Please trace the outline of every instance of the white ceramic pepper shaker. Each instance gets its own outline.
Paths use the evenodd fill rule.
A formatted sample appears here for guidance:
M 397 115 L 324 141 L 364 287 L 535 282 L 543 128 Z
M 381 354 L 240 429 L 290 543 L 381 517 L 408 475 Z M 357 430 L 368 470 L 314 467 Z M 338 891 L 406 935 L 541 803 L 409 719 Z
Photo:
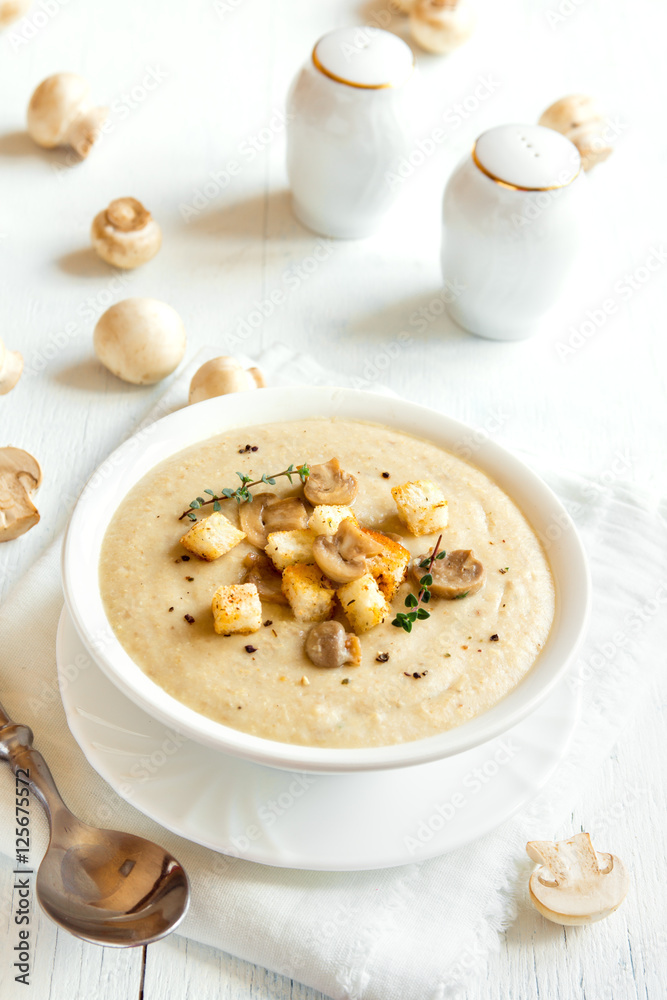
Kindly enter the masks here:
M 406 110 L 415 57 L 407 44 L 395 34 L 369 27 L 354 27 L 335 30 L 318 41 L 309 59 L 296 78 L 288 95 L 287 167 L 295 214 L 306 227 L 323 235 L 341 238 L 359 238 L 372 234 L 397 196 L 388 180 L 410 148 Z
M 456 168 L 444 190 L 442 268 L 448 295 L 447 309 L 451 317 L 465 329 L 480 336 L 498 340 L 522 340 L 537 331 L 540 320 L 559 297 L 578 252 L 587 210 L 584 177 L 577 148 L 562 135 L 543 126 L 510 124 L 493 128 L 480 136 L 471 153 Z

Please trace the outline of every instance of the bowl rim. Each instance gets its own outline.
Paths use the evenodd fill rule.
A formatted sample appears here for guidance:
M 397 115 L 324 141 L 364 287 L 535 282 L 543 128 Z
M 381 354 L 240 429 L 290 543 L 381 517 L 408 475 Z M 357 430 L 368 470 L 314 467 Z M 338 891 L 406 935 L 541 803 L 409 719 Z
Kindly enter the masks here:
M 590 614 L 591 584 L 587 560 L 574 523 L 556 495 L 531 468 L 485 433 L 430 408 L 379 392 L 326 386 L 268 387 L 253 395 L 254 411 L 239 418 L 238 396 L 222 396 L 186 407 L 145 425 L 113 451 L 88 480 L 70 518 L 63 542 L 61 564 L 63 592 L 73 623 L 88 653 L 111 681 L 136 704 L 174 730 L 209 747 L 265 765 L 288 770 L 334 773 L 388 769 L 427 763 L 478 746 L 508 731 L 542 702 L 561 679 L 584 638 Z M 318 417 L 328 419 L 358 420 L 391 427 L 456 453 L 474 443 L 474 455 L 464 459 L 494 480 L 521 510 L 545 548 L 556 588 L 556 610 L 549 636 L 534 665 L 516 687 L 491 708 L 458 727 L 419 740 L 385 746 L 348 749 L 312 747 L 278 742 L 241 732 L 217 722 L 185 706 L 148 677 L 122 647 L 105 615 L 99 587 L 99 552 L 109 521 L 132 486 L 157 464 L 185 448 L 235 428 Z

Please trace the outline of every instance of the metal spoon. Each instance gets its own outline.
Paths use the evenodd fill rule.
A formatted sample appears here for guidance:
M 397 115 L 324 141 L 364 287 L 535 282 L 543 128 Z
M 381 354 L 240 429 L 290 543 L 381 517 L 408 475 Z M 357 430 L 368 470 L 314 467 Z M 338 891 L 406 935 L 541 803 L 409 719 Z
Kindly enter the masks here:
M 124 947 L 147 944 L 171 933 L 184 917 L 189 903 L 189 883 L 186 873 L 173 856 L 152 842 L 130 834 L 92 827 L 78 820 L 63 803 L 43 756 L 32 747 L 33 733 L 29 727 L 12 722 L 0 704 L 0 759 L 8 761 L 17 779 L 18 798 L 28 786 L 45 808 L 50 824 L 50 842 L 37 874 L 36 893 L 43 909 L 57 924 L 80 938 L 97 944 Z

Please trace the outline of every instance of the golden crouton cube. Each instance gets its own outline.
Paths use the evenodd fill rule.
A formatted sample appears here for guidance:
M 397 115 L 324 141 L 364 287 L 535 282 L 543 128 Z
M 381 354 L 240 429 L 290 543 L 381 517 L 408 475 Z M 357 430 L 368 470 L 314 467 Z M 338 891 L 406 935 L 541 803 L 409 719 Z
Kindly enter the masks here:
M 295 564 L 285 567 L 282 578 L 282 590 L 297 620 L 302 621 L 322 622 L 330 618 L 333 612 L 335 593 L 335 588 L 316 565 Z
M 412 481 L 392 488 L 391 492 L 397 506 L 400 519 L 404 522 L 412 534 L 419 536 L 428 534 L 446 527 L 448 523 L 448 503 L 440 487 L 431 480 Z
M 314 536 L 309 529 L 295 529 L 287 531 L 280 531 L 269 533 L 265 551 L 280 572 L 288 566 L 300 563 L 307 564 L 314 564 L 313 547 Z
M 362 529 L 364 533 L 368 535 L 384 547 L 381 553 L 366 558 L 367 564 L 380 589 L 387 600 L 391 602 L 406 576 L 411 554 L 409 550 L 393 539 L 379 532 L 368 529 Z
M 236 528 L 221 512 L 214 512 L 206 518 L 199 521 L 180 539 L 181 544 L 190 551 L 206 561 L 213 561 L 228 552 L 246 537 L 246 533 Z
M 343 609 L 355 633 L 360 634 L 369 630 L 381 623 L 391 610 L 374 577 L 369 573 L 337 589 L 337 595 Z
M 212 605 L 212 610 L 214 618 L 214 626 L 216 633 L 224 635 L 237 634 L 248 634 L 256 631 L 262 626 L 262 607 L 257 588 L 254 584 L 235 584 L 222 586 L 213 594 Z
M 308 528 L 316 535 L 334 535 L 342 521 L 346 519 L 352 519 L 356 525 L 357 519 L 353 511 L 350 507 L 341 505 L 322 505 L 316 506 L 308 522 Z

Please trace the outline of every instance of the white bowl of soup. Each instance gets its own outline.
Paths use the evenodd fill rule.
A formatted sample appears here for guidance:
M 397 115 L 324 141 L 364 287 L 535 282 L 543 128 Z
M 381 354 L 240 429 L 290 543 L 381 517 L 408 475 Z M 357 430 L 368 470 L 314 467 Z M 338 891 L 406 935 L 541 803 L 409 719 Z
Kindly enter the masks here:
M 590 607 L 590 583 L 586 560 L 574 524 L 556 496 L 523 462 L 492 440 L 479 440 L 467 426 L 422 406 L 373 393 L 326 387 L 272 388 L 208 400 L 163 418 L 122 444 L 89 480 L 72 515 L 64 543 L 62 570 L 65 601 L 80 637 L 97 664 L 124 694 L 155 718 L 212 749 L 278 768 L 331 773 L 403 767 L 429 762 L 470 749 L 505 732 L 534 710 L 561 680 L 584 635 Z M 357 485 L 350 516 L 365 532 L 392 539 L 411 556 L 403 583 L 397 578 L 378 622 L 360 627 L 343 584 L 326 580 L 331 609 L 317 614 L 338 622 L 356 651 L 356 659 L 331 668 L 315 664 L 307 653 L 307 639 L 316 622 L 300 619 L 290 603 L 265 601 L 251 632 L 218 632 L 211 604 L 216 591 L 242 584 L 257 548 L 241 533 L 241 504 L 222 493 L 267 477 L 249 491 L 302 499 L 310 525 L 319 505 L 307 502 L 300 476 L 276 476 L 291 466 L 314 469 L 335 459 Z M 483 586 L 425 602 L 419 581 L 438 544 L 438 554 L 467 552 L 483 569 Z M 234 536 L 232 547 L 217 559 L 204 560 L 180 542 L 186 531 L 215 510 Z M 426 483 L 447 509 L 446 521 L 415 528 L 397 502 L 404 484 Z M 400 616 L 422 611 L 406 630 Z M 313 561 L 301 551 L 293 559 L 306 565 Z

